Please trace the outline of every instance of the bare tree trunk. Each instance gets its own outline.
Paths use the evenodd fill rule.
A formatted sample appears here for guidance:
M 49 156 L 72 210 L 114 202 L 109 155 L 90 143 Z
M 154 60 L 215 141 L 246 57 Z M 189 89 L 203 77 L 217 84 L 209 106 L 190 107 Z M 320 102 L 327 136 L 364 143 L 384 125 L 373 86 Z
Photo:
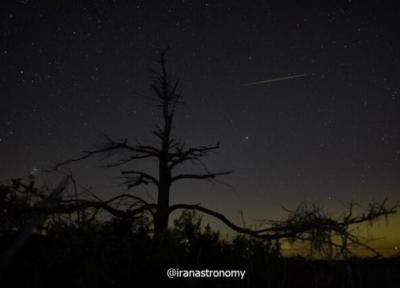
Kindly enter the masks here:
M 168 227 L 169 213 L 170 213 L 169 204 L 170 182 L 170 177 L 169 173 L 168 164 L 162 157 L 159 163 L 159 183 L 157 205 L 157 211 L 156 211 L 154 227 L 155 237 L 158 239 L 164 234 Z

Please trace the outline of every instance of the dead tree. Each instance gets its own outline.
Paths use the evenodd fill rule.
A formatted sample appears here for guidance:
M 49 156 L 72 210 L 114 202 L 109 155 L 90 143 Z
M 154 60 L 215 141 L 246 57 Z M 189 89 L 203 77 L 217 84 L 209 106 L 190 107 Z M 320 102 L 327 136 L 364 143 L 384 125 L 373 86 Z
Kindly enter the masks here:
M 133 218 L 140 213 L 149 212 L 153 217 L 155 240 L 159 238 L 167 230 L 169 216 L 172 212 L 183 209 L 195 210 L 216 218 L 235 231 L 265 241 L 305 241 L 310 242 L 313 249 L 320 252 L 336 250 L 343 255 L 351 254 L 351 247 L 363 247 L 379 254 L 368 245 L 368 239 L 364 240 L 354 233 L 354 226 L 368 222 L 373 222 L 396 212 L 398 205 L 388 207 L 386 201 L 379 203 L 370 203 L 366 209 L 355 213 L 354 204 L 350 204 L 342 217 L 334 217 L 324 213 L 322 209 L 315 205 L 309 206 L 302 204 L 293 211 L 287 211 L 289 216 L 281 221 L 267 221 L 261 229 L 251 229 L 239 226 L 235 224 L 222 214 L 197 204 L 178 204 L 170 205 L 170 191 L 174 183 L 183 180 L 208 180 L 213 181 L 217 176 L 226 175 L 232 172 L 210 172 L 203 163 L 201 159 L 219 148 L 219 144 L 209 146 L 189 147 L 172 135 L 175 113 L 178 105 L 182 104 L 182 97 L 179 91 L 179 81 L 172 81 L 166 66 L 165 51 L 160 54 L 159 64 L 160 70 L 151 86 L 155 95 L 156 105 L 162 116 L 162 122 L 152 131 L 157 140 L 157 145 L 131 145 L 126 138 L 120 142 L 107 137 L 107 143 L 95 149 L 87 151 L 80 157 L 66 161 L 56 165 L 55 170 L 69 163 L 83 160 L 96 155 L 101 155 L 110 158 L 114 156 L 120 156 L 104 166 L 109 167 L 118 167 L 126 165 L 138 160 L 156 160 L 159 172 L 155 175 L 139 170 L 125 169 L 121 171 L 128 189 L 144 185 L 153 185 L 158 190 L 157 203 L 149 203 L 139 196 L 130 194 L 123 194 L 104 201 L 97 198 L 95 201 L 85 200 L 61 201 L 59 206 L 53 208 L 53 213 L 72 213 L 77 210 L 91 208 L 104 210 L 117 217 L 129 217 Z M 178 167 L 187 163 L 200 163 L 204 169 L 204 173 L 199 174 L 187 173 L 176 173 Z M 131 201 L 130 209 L 121 210 L 115 207 L 115 203 L 120 200 Z
M 127 169 L 121 171 L 128 188 L 132 188 L 142 185 L 152 185 L 156 187 L 157 191 L 157 203 L 149 204 L 138 196 L 135 196 L 138 201 L 151 210 L 154 206 L 154 231 L 156 236 L 162 235 L 168 227 L 169 216 L 171 212 L 170 205 L 170 191 L 173 184 L 179 181 L 190 179 L 197 180 L 213 180 L 218 176 L 230 174 L 230 171 L 220 172 L 209 172 L 200 159 L 206 156 L 211 152 L 219 148 L 219 143 L 209 146 L 189 147 L 184 143 L 173 136 L 173 127 L 176 110 L 178 105 L 182 104 L 182 97 L 179 91 L 179 80 L 172 80 L 166 66 L 166 51 L 160 52 L 160 57 L 158 62 L 160 69 L 151 85 L 151 88 L 155 96 L 155 105 L 161 114 L 162 118 L 162 122 L 158 124 L 152 132 L 157 140 L 157 144 L 144 145 L 140 144 L 134 145 L 130 145 L 127 138 L 121 141 L 117 141 L 107 137 L 107 143 L 97 149 L 89 151 L 84 151 L 84 155 L 76 159 L 72 159 L 56 165 L 56 169 L 68 163 L 82 160 L 97 154 L 108 156 L 125 155 L 124 157 L 106 165 L 106 166 L 111 167 L 123 166 L 136 160 L 147 159 L 152 159 L 157 161 L 158 165 L 158 170 L 156 176 L 143 171 Z M 187 173 L 175 173 L 178 167 L 189 162 L 196 162 L 201 164 L 204 169 L 204 173 L 197 174 Z
M 287 213 L 287 217 L 279 221 L 274 221 L 268 220 L 261 223 L 262 228 L 258 229 L 251 229 L 238 226 L 232 222 L 222 214 L 199 205 L 175 204 L 170 207 L 171 212 L 182 209 L 185 210 L 195 210 L 211 216 L 219 220 L 232 229 L 237 232 L 254 237 L 263 241 L 274 242 L 288 241 L 292 243 L 297 242 L 305 242 L 310 244 L 310 250 L 326 257 L 345 257 L 353 255 L 353 248 L 361 248 L 370 252 L 375 256 L 380 256 L 382 255 L 369 244 L 374 239 L 364 238 L 357 234 L 357 229 L 361 225 L 366 223 L 371 224 L 382 218 L 386 218 L 390 215 L 397 213 L 398 203 L 391 206 L 388 205 L 386 200 L 379 202 L 371 202 L 364 208 L 351 202 L 346 206 L 342 215 L 333 216 L 326 212 L 317 204 L 308 204 L 305 202 L 300 203 L 295 210 L 291 210 L 285 209 Z

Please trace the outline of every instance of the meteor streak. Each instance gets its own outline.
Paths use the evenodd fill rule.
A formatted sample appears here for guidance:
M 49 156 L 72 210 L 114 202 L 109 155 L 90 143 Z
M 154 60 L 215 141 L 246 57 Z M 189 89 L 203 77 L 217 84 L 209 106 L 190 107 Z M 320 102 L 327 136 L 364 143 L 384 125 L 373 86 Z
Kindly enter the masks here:
M 298 75 L 293 75 L 289 76 L 276 78 L 259 81 L 242 84 L 242 86 L 250 86 L 264 84 L 279 81 L 287 80 L 297 78 L 304 77 L 307 75 L 305 74 L 296 74 Z

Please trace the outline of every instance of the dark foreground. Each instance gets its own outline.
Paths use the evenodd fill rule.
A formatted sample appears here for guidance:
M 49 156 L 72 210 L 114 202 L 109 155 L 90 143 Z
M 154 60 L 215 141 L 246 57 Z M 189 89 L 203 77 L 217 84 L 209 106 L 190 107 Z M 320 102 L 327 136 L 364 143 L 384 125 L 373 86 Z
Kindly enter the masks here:
M 388 259 L 356 259 L 329 261 L 316 260 L 312 261 L 299 257 L 285 258 L 280 256 L 273 246 L 243 237 L 238 237 L 230 242 L 221 240 L 218 234 L 207 227 L 200 230 L 200 224 L 183 219 L 175 222 L 175 226 L 161 245 L 155 246 L 145 226 L 133 227 L 129 224 L 112 221 L 100 224 L 91 224 L 84 227 L 78 227 L 55 221 L 45 229 L 45 232 L 33 234 L 8 267 L 2 281 L 0 287 L 143 287 L 152 284 L 162 284 L 155 287 L 353 287 L 400 287 L 400 258 L 396 257 Z M 243 280 L 235 279 L 169 279 L 166 274 L 168 268 L 191 269 L 199 270 L 204 269 L 245 269 L 246 274 Z M 7 247 L 14 236 L 10 234 L 1 238 L 1 247 Z

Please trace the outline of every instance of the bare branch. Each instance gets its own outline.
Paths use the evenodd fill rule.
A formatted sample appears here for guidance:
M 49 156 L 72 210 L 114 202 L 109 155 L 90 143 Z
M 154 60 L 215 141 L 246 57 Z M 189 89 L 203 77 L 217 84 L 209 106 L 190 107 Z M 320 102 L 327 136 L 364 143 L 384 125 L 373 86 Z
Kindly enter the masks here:
M 129 170 L 125 170 L 127 171 L 121 171 L 121 175 L 122 173 L 124 175 L 126 180 L 128 180 L 124 183 L 127 184 L 129 189 L 130 188 L 143 184 L 149 184 L 149 182 L 150 182 L 158 187 L 159 183 L 157 179 L 149 174 L 141 171 Z M 128 175 L 130 176 L 125 176 Z
M 232 229 L 240 233 L 246 234 L 266 241 L 279 240 L 300 241 L 309 241 L 312 249 L 320 252 L 325 251 L 331 253 L 333 248 L 344 257 L 352 254 L 350 247 L 360 247 L 368 250 L 379 257 L 379 253 L 369 245 L 367 240 L 351 232 L 351 227 L 364 223 L 378 220 L 382 217 L 386 217 L 397 212 L 398 204 L 387 208 L 386 200 L 377 203 L 370 203 L 367 209 L 358 215 L 354 216 L 353 203 L 349 204 L 349 211 L 342 218 L 338 219 L 331 217 L 323 212 L 320 207 L 314 204 L 310 206 L 303 203 L 298 206 L 296 210 L 292 211 L 288 210 L 289 214 L 285 220 L 279 221 L 268 221 L 268 227 L 257 230 L 253 230 L 241 227 L 233 223 L 222 214 L 204 207 L 198 205 L 176 204 L 170 207 L 170 212 L 180 209 L 196 210 L 212 216 L 218 219 Z
M 156 208 L 156 204 L 144 204 L 135 209 L 127 210 L 123 210 L 117 209 L 105 202 L 95 201 L 79 200 L 69 204 L 67 203 L 56 205 L 46 209 L 36 209 L 38 210 L 47 213 L 66 214 L 73 213 L 78 210 L 82 210 L 90 208 L 102 209 L 106 211 L 112 215 L 116 217 L 128 218 L 133 217 L 146 211 L 147 211 L 154 215 L 154 211 Z
M 64 204 L 56 208 L 58 211 L 63 213 L 72 212 L 80 209 L 93 208 L 100 208 L 105 210 L 111 214 L 118 217 L 123 217 L 132 212 L 127 211 L 119 210 L 110 206 L 115 202 L 119 200 L 124 200 L 128 199 L 135 200 L 136 205 L 138 203 L 142 205 L 138 211 L 142 209 L 149 211 L 153 216 L 157 205 L 153 203 L 149 203 L 142 198 L 136 195 L 126 194 L 121 194 L 106 200 L 102 201 L 76 200 L 63 200 L 59 202 Z M 64 205 L 67 204 L 67 206 Z
M 202 180 L 207 179 L 211 180 L 217 177 L 217 176 L 228 175 L 232 173 L 232 171 L 227 171 L 225 172 L 212 173 L 200 174 L 179 174 L 171 178 L 171 183 L 179 180 L 186 179 L 198 179 Z
M 182 209 L 191 210 L 196 210 L 212 216 L 220 220 L 221 221 L 230 228 L 240 233 L 247 234 L 253 236 L 257 238 L 262 238 L 257 232 L 249 229 L 238 226 L 226 218 L 223 214 L 201 206 L 197 204 L 176 204 L 170 206 L 170 213 L 171 213 L 176 210 Z
M 82 156 L 77 158 L 67 160 L 57 164 L 54 166 L 54 170 L 71 163 L 76 162 L 87 159 L 95 155 L 102 155 L 106 157 L 106 158 L 116 153 L 121 152 L 130 152 L 134 154 L 125 159 L 120 160 L 113 164 L 109 164 L 110 167 L 120 166 L 134 160 L 140 159 L 153 158 L 159 158 L 159 153 L 157 148 L 149 146 L 142 146 L 144 145 L 136 146 L 132 146 L 127 144 L 127 138 L 120 142 L 119 141 L 115 141 L 108 137 L 106 137 L 107 143 L 100 148 L 99 149 L 84 151 Z
M 177 165 L 183 162 L 191 160 L 195 160 L 208 155 L 211 152 L 215 150 L 220 148 L 219 142 L 215 145 L 211 146 L 202 146 L 194 148 L 194 147 L 187 148 L 186 149 L 184 145 L 181 145 L 175 148 L 175 151 L 169 154 L 170 163 L 170 167 L 172 168 Z

